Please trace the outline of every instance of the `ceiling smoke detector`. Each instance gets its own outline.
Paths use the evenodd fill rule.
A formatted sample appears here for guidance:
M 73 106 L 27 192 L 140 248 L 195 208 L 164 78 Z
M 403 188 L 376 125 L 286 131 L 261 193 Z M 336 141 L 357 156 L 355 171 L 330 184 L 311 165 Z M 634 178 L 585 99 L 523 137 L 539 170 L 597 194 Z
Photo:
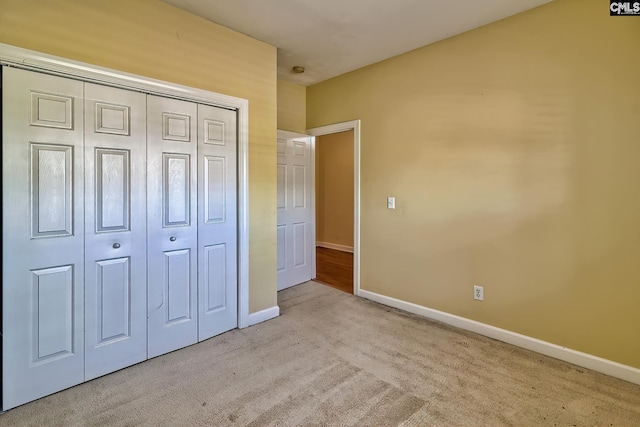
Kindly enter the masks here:
M 292 68 L 292 72 L 297 74 L 301 74 L 305 72 L 305 68 L 301 66 L 293 66 Z

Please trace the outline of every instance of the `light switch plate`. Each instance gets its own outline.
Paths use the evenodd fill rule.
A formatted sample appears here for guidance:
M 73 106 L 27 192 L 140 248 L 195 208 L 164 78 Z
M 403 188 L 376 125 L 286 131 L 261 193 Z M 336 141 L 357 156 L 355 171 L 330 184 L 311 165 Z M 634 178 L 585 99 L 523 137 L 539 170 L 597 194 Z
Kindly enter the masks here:
M 390 209 L 395 209 L 395 197 L 388 197 L 387 200 L 387 208 Z

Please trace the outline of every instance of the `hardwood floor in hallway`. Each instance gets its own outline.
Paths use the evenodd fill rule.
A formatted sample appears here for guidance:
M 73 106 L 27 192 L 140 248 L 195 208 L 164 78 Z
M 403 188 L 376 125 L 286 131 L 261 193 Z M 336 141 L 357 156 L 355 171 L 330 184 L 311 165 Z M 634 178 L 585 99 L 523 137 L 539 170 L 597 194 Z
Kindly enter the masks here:
M 315 281 L 330 286 L 348 293 L 353 294 L 353 253 L 346 252 L 322 247 L 316 247 L 316 276 Z

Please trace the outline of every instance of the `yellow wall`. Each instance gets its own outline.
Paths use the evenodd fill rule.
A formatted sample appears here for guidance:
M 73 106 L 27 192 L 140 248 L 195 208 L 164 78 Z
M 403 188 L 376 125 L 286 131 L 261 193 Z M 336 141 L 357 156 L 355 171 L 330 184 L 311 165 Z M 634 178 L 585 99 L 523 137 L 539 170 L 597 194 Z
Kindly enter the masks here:
M 276 190 L 276 89 L 276 48 L 212 23 L 157 0 L 120 0 L 98 1 L 72 0 L 47 1 L 27 0 L 0 0 L 0 42 L 67 58 L 242 98 L 249 99 L 249 169 L 250 312 L 258 311 L 275 305 L 277 284 L 276 269 L 275 212 Z
M 316 137 L 315 148 L 316 176 L 316 241 L 340 245 L 353 248 L 354 224 L 354 158 L 353 130 Z
M 640 67 L 640 18 L 610 16 L 601 0 L 559 0 L 487 26 L 307 88 L 308 128 L 355 119 L 362 119 L 361 148 L 361 285 L 364 289 L 469 318 L 638 368 L 640 364 Z M 472 285 L 484 285 L 485 302 L 472 299 Z M 396 195 L 397 210 L 385 209 L 386 195 Z
M 277 123 L 278 129 L 301 133 L 306 133 L 306 87 L 280 79 L 277 79 Z

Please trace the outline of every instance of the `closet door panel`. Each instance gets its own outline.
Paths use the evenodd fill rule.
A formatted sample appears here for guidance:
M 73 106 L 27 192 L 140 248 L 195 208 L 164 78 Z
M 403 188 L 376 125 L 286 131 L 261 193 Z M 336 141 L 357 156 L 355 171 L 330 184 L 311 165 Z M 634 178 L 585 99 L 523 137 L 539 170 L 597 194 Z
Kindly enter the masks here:
M 83 291 L 84 266 L 83 262 L 84 212 L 83 187 L 83 84 L 77 81 L 6 67 L 2 67 L 3 116 L 2 120 L 3 190 L 2 348 L 2 408 L 6 410 L 82 382 L 84 378 Z
M 153 96 L 148 96 L 148 181 L 148 299 L 148 339 L 149 357 L 153 357 L 197 342 L 198 325 L 197 310 L 197 181 L 197 104 Z
M 109 87 L 85 83 L 85 205 L 85 379 L 88 380 L 147 359 L 146 284 L 147 255 L 146 247 L 146 95 Z
M 199 167 L 198 222 L 199 333 L 198 340 L 203 340 L 237 327 L 237 200 L 236 167 L 237 133 L 236 112 L 205 105 L 198 105 L 198 163 Z

